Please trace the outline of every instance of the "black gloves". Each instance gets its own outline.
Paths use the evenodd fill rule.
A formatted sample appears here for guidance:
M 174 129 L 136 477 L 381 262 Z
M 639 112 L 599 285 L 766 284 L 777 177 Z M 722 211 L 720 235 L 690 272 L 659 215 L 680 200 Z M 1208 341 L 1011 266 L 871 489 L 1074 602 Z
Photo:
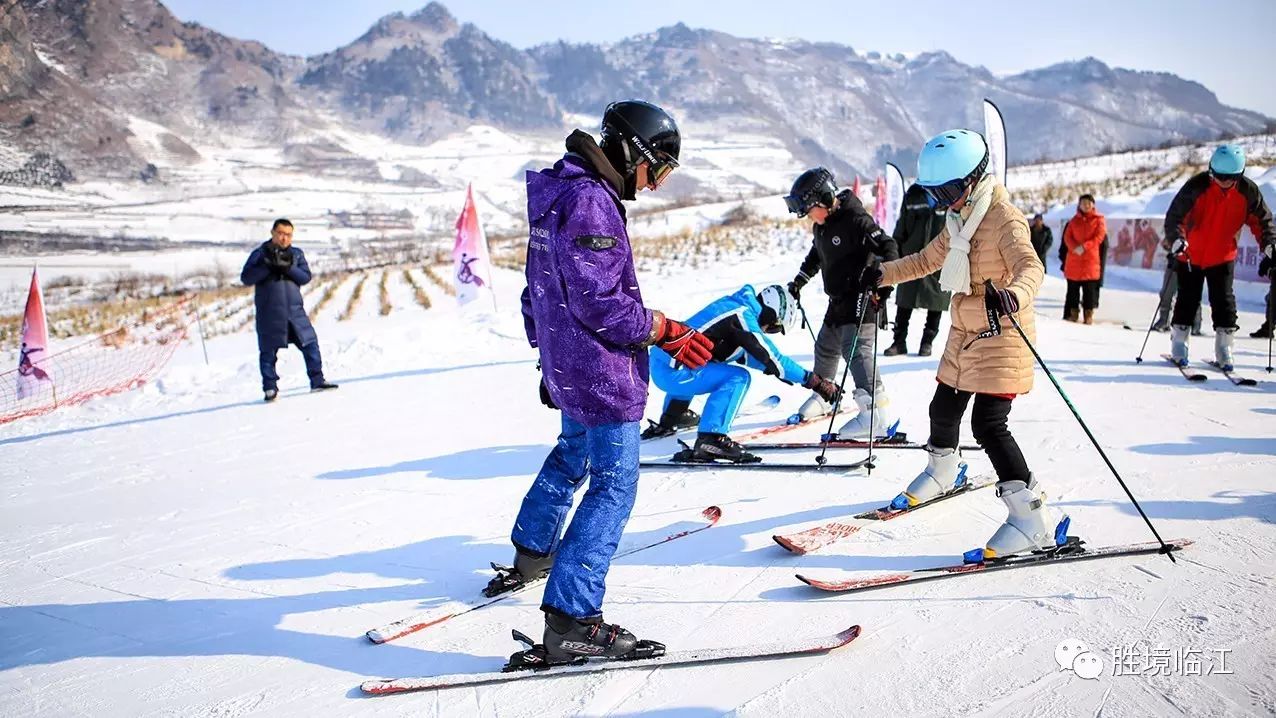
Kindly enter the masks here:
M 803 275 L 799 273 L 792 281 L 788 283 L 787 288 L 790 295 L 796 300 L 800 298 L 800 292 L 809 280 Z
M 986 310 L 990 312 L 994 311 L 1000 315 L 1009 315 L 1019 311 L 1019 304 L 1013 293 L 1006 289 L 995 289 L 989 292 L 986 287 L 985 300 Z
M 271 242 L 266 245 L 263 255 L 264 262 L 270 268 L 281 274 L 285 272 L 293 266 L 294 256 L 290 248 L 282 247 L 277 244 Z
M 539 394 L 541 403 L 550 409 L 555 410 L 560 409 L 554 403 L 548 391 L 543 379 L 539 382 Z
M 884 273 L 881 267 L 880 261 L 877 257 L 873 256 L 862 272 L 861 277 L 861 283 L 865 288 L 870 287 L 875 288 L 879 287 L 884 277 Z

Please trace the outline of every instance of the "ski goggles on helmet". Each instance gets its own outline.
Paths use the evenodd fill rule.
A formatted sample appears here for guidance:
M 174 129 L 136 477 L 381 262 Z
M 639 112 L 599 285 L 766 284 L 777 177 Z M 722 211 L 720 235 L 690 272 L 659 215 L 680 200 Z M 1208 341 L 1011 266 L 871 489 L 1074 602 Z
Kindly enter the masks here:
M 617 118 L 617 124 L 622 126 L 627 132 L 630 144 L 637 150 L 640 157 L 639 161 L 645 160 L 648 165 L 648 184 L 654 188 L 659 188 L 672 172 L 679 166 L 679 161 L 666 152 L 649 146 L 623 119 Z
M 665 153 L 658 153 L 655 160 L 648 159 L 649 169 L 649 181 L 653 188 L 659 188 L 673 171 L 679 166 L 677 161 L 671 157 L 666 156 L 660 157 Z
M 800 196 L 786 195 L 784 198 L 788 211 L 800 217 L 806 216 L 810 210 L 819 204 L 818 195 L 814 192 L 806 192 Z
M 947 209 L 959 201 L 969 185 L 968 178 L 961 178 L 935 186 L 921 186 L 927 198 L 928 205 L 932 208 Z
M 1211 169 L 1210 172 L 1211 177 L 1220 182 L 1234 182 L 1238 181 L 1243 177 L 1243 173 L 1229 174 L 1221 174 Z

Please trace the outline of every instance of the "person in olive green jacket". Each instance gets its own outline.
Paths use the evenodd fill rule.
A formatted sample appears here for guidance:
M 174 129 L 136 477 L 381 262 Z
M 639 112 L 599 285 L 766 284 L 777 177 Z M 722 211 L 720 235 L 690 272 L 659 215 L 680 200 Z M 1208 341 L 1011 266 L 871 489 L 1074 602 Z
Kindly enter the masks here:
M 906 339 L 913 309 L 926 309 L 927 316 L 918 351 L 918 356 L 931 356 L 932 344 L 939 331 L 941 313 L 949 308 L 951 295 L 939 287 L 938 272 L 900 285 L 895 295 L 897 308 L 893 344 L 883 352 L 884 357 L 907 354 Z M 944 228 L 944 211 L 932 209 L 928 204 L 925 192 L 915 183 L 905 193 L 899 216 L 893 232 L 901 257 L 921 252 Z

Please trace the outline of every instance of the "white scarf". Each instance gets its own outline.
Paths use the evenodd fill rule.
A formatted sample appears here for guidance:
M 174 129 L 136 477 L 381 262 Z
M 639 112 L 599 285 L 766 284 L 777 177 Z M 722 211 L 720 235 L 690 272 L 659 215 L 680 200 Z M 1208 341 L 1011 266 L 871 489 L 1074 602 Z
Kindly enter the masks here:
M 949 211 L 946 216 L 946 227 L 949 234 L 949 248 L 940 275 L 940 285 L 943 290 L 955 293 L 970 294 L 971 284 L 969 256 L 971 241 L 991 204 L 994 189 L 997 183 L 994 175 L 988 173 L 975 186 L 967 200 L 967 205 L 971 210 L 967 218 L 963 221 L 959 212 Z

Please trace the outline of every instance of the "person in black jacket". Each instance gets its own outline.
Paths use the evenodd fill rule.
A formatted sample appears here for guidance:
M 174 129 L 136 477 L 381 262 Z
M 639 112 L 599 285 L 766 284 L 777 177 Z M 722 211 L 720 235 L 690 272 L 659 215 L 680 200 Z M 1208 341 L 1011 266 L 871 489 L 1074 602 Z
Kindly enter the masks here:
M 890 288 L 873 289 L 862 282 L 865 268 L 877 261 L 898 259 L 896 241 L 878 226 L 856 196 L 849 189 L 839 193 L 831 171 L 820 167 L 805 171 L 797 178 L 785 200 L 789 210 L 800 217 L 809 216 L 813 223 L 812 247 L 788 288 L 794 299 L 799 298 L 802 288 L 819 272 L 830 303 L 816 340 L 814 372 L 821 377 L 836 377 L 840 359 L 846 358 L 856 388 L 853 394 L 860 412 L 842 427 L 839 433 L 846 438 L 864 438 L 885 435 L 891 424 L 886 415 L 889 401 L 879 376 L 872 370 L 878 307 L 890 296 Z M 831 411 L 831 406 L 819 394 L 813 394 L 802 406 L 798 414 L 799 420 L 810 420 Z
M 938 272 L 926 277 L 901 284 L 895 298 L 897 308 L 892 345 L 883 352 L 884 357 L 907 354 L 906 339 L 913 309 L 926 309 L 926 317 L 918 352 L 918 356 L 931 356 L 933 342 L 938 333 L 942 312 L 948 310 L 952 295 L 939 287 Z M 922 251 L 945 227 L 945 210 L 935 210 L 929 205 L 925 193 L 919 185 L 913 184 L 905 193 L 899 217 L 893 233 L 901 257 Z
M 1033 216 L 1030 226 L 1031 235 L 1030 240 L 1044 268 L 1046 265 L 1046 253 L 1053 244 L 1053 236 L 1051 228 L 1045 222 L 1042 213 L 1038 213 Z
M 270 239 L 255 249 L 249 256 L 241 273 L 241 283 L 255 288 L 255 320 L 259 351 L 259 360 L 265 402 L 276 400 L 278 376 L 276 369 L 277 351 L 289 344 L 296 344 L 303 354 L 312 392 L 333 389 L 338 387 L 324 378 L 321 356 L 316 333 L 305 311 L 300 286 L 307 284 L 312 276 L 303 252 L 292 245 L 293 225 L 289 220 L 280 218 L 273 223 Z

